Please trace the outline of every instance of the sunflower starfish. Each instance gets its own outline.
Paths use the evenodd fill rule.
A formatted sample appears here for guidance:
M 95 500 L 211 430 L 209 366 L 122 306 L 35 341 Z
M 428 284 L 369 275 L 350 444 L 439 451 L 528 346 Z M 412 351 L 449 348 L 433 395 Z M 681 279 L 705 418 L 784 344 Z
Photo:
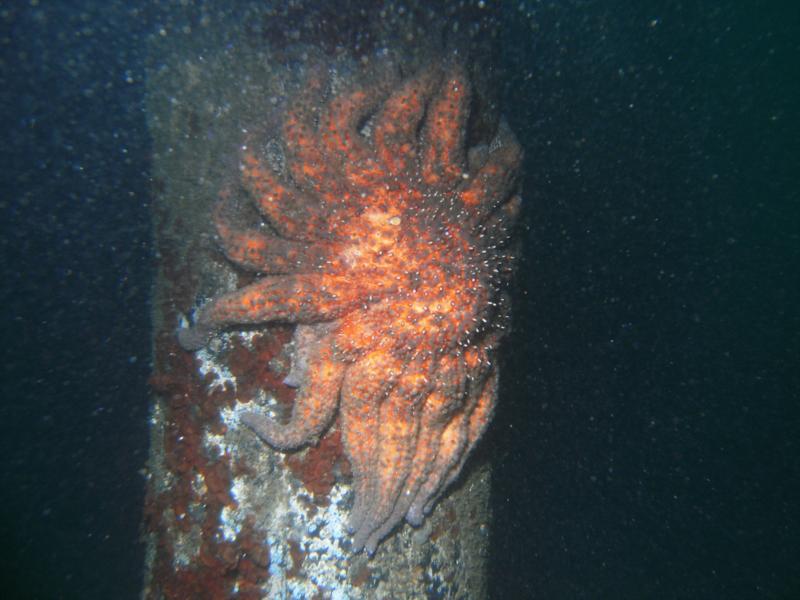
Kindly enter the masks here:
M 490 141 L 468 148 L 471 87 L 464 65 L 452 63 L 432 66 L 405 80 L 375 75 L 331 93 L 325 72 L 315 70 L 288 110 L 282 132 L 283 156 L 268 162 L 249 146 L 243 151 L 242 184 L 263 221 L 258 227 L 244 223 L 241 210 L 231 199 L 220 201 L 213 216 L 222 249 L 232 263 L 260 274 L 255 282 L 211 301 L 199 313 L 193 326 L 179 331 L 180 344 L 191 351 L 202 347 L 221 329 L 235 325 L 280 322 L 296 323 L 294 358 L 286 383 L 300 387 L 288 423 L 281 423 L 254 409 L 240 419 L 270 446 L 284 451 L 315 442 L 337 417 L 354 477 L 355 502 L 351 517 L 354 551 L 364 548 L 370 553 L 404 519 L 417 527 L 458 473 L 491 419 L 497 396 L 498 370 L 493 353 L 507 325 L 509 309 L 504 289 L 515 261 L 508 242 L 521 205 L 517 182 L 522 151 L 508 127 L 502 122 Z

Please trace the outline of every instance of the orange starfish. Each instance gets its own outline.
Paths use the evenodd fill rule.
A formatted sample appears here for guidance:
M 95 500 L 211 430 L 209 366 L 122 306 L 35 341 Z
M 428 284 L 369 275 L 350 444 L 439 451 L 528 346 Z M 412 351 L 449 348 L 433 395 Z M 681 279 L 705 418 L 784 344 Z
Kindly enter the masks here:
M 517 181 L 522 149 L 504 122 L 489 142 L 467 148 L 471 87 L 463 65 L 434 66 L 404 81 L 374 75 L 365 83 L 354 82 L 317 107 L 331 84 L 321 71 L 312 75 L 288 112 L 283 129 L 283 157 L 269 162 L 247 147 L 243 159 L 243 184 L 264 222 L 258 227 L 246 225 L 231 199 L 220 202 L 214 214 L 222 250 L 235 265 L 263 274 L 253 283 L 213 300 L 200 311 L 194 327 L 178 332 L 184 348 L 202 348 L 218 330 L 232 325 L 283 322 L 297 323 L 293 364 L 286 382 L 300 387 L 289 422 L 281 424 L 257 411 L 244 413 L 241 420 L 269 445 L 285 451 L 316 441 L 338 414 L 346 452 L 354 474 L 355 503 L 351 519 L 354 549 L 370 552 L 404 519 L 417 527 L 458 473 L 491 418 L 497 396 L 497 368 L 493 352 L 507 325 L 509 309 L 504 289 L 515 261 L 508 240 L 520 208 Z

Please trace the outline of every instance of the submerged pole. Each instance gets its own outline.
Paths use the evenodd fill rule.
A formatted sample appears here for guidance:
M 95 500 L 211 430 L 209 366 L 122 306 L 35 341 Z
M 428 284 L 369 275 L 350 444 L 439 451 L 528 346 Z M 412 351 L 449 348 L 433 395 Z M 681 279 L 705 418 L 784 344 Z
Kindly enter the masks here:
M 279 173 L 294 149 L 276 150 L 276 145 L 292 146 L 279 133 L 315 67 L 333 74 L 329 89 L 346 88 L 350 77 L 371 78 L 370 61 L 402 64 L 395 87 L 380 92 L 395 99 L 407 73 L 423 71 L 430 57 L 452 56 L 455 43 L 410 43 L 423 25 L 441 31 L 447 19 L 422 24 L 392 12 L 370 28 L 371 48 L 363 53 L 327 38 L 314 41 L 308 32 L 297 34 L 297 47 L 287 48 L 274 12 L 260 6 L 246 13 L 176 14 L 151 39 L 146 108 L 153 145 L 153 218 L 159 265 L 154 291 L 153 401 L 144 530 L 147 557 L 144 598 L 487 598 L 486 568 L 491 515 L 489 502 L 490 464 L 482 455 L 468 454 L 482 432 L 475 407 L 492 391 L 476 392 L 472 408 L 453 407 L 442 419 L 464 410 L 460 460 L 445 468 L 419 527 L 387 520 L 372 556 L 355 545 L 351 529 L 358 464 L 354 465 L 340 414 L 314 439 L 290 450 L 270 447 L 241 418 L 255 406 L 278 419 L 291 413 L 301 391 L 291 379 L 305 348 L 291 318 L 220 328 L 193 352 L 181 346 L 177 333 L 201 318 L 201 310 L 223 294 L 260 280 L 258 269 L 243 269 L 236 242 L 258 217 L 243 175 L 244 148 L 255 148 Z M 213 215 L 223 201 L 236 206 L 227 252 L 219 218 Z M 484 106 L 481 127 L 497 140 L 501 131 Z M 428 103 L 444 97 L 445 84 L 438 83 Z M 469 353 L 456 351 L 457 360 L 469 365 Z M 448 441 L 444 437 L 433 446 L 441 454 Z M 461 49 L 458 64 L 469 63 Z

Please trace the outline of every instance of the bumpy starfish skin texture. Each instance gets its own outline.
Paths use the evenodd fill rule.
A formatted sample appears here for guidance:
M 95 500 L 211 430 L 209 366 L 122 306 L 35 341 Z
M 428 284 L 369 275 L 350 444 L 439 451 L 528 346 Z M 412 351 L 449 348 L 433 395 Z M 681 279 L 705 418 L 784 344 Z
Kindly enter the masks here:
M 253 283 L 213 300 L 200 311 L 193 326 L 178 332 L 182 345 L 191 351 L 203 347 L 218 330 L 236 325 L 281 322 L 296 323 L 294 361 L 286 382 L 299 387 L 290 419 L 284 424 L 255 409 L 240 419 L 271 447 L 287 451 L 316 441 L 337 418 L 353 473 L 355 497 L 351 520 L 354 549 L 374 552 L 378 544 L 404 519 L 417 527 L 458 474 L 490 421 L 497 397 L 498 377 L 495 350 L 508 324 L 509 308 L 504 289 L 513 269 L 514 253 L 509 241 L 521 204 L 517 183 L 522 151 L 508 127 L 502 122 L 492 138 L 468 148 L 471 87 L 464 67 L 456 62 L 433 66 L 409 78 L 375 73 L 336 90 L 323 69 L 312 70 L 302 91 L 290 102 L 282 132 L 282 159 L 268 160 L 248 144 L 243 153 L 242 176 L 244 191 L 260 215 L 260 223 L 247 225 L 235 200 L 222 200 L 213 215 L 222 250 L 233 264 L 259 274 Z

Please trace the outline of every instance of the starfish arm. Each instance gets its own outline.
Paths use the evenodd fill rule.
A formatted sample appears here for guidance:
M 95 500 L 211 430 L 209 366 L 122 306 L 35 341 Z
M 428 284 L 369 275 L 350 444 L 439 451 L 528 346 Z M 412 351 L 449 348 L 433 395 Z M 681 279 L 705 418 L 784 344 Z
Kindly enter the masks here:
M 493 416 L 496 405 L 497 395 L 498 376 L 496 370 L 492 370 L 473 411 L 469 415 L 466 425 L 466 446 L 462 451 L 457 462 L 450 467 L 441 486 L 431 498 L 426 502 L 424 511 L 427 515 L 432 509 L 434 504 L 441 492 L 448 488 L 458 477 L 463 467 L 479 439 L 481 438 Z
M 364 291 L 347 276 L 335 276 L 323 274 L 269 275 L 249 285 L 224 295 L 214 300 L 202 309 L 193 327 L 180 330 L 178 334 L 181 345 L 188 350 L 196 350 L 206 345 L 217 331 L 229 325 L 238 324 L 252 324 L 272 322 L 308 323 L 320 321 L 330 321 L 363 302 Z
M 281 424 L 260 412 L 244 412 L 239 419 L 250 428 L 265 442 L 276 449 L 285 450 L 294 449 L 316 440 L 328 427 L 338 406 L 339 392 L 345 371 L 345 364 L 335 358 L 331 349 L 329 336 L 317 342 L 319 347 L 311 350 L 305 383 L 300 389 L 295 399 L 291 417 L 287 424 Z
M 393 385 L 402 371 L 402 361 L 390 353 L 383 351 L 374 351 L 364 356 L 349 368 L 343 381 L 341 399 L 341 410 L 343 441 L 351 466 L 354 479 L 355 503 L 351 512 L 350 527 L 353 531 L 358 530 L 368 506 L 374 494 L 371 475 L 378 450 L 377 443 L 379 428 L 379 405 Z
M 409 475 L 393 509 L 391 516 L 377 529 L 371 534 L 367 544 L 367 548 L 374 547 L 383 538 L 391 532 L 392 528 L 404 518 L 419 490 L 431 473 L 443 433 L 455 410 L 461 407 L 464 399 L 466 375 L 462 358 L 459 354 L 449 354 L 442 357 L 434 381 L 434 388 L 423 403 L 420 420 L 419 435 Z
M 252 196 L 259 211 L 281 237 L 292 239 L 311 240 L 326 237 L 329 233 L 328 210 L 316 197 L 302 192 L 292 184 L 284 181 L 268 166 L 264 165 L 253 153 L 248 151 L 243 155 L 242 174 L 243 184 Z
M 385 180 L 386 174 L 374 155 L 362 130 L 364 123 L 388 95 L 393 79 L 390 73 L 377 73 L 366 83 L 356 83 L 329 103 L 321 118 L 322 138 L 327 160 L 337 169 L 341 170 L 348 187 L 351 191 L 360 191 L 366 188 L 373 188 L 377 183 Z
M 371 88 L 353 87 L 330 103 L 322 118 L 323 142 L 328 160 L 343 172 L 347 187 L 354 190 L 374 187 L 375 181 L 383 175 L 372 156 L 366 143 L 358 129 L 360 122 L 381 99 L 379 87 L 373 86 Z
M 427 104 L 435 85 L 439 83 L 441 72 L 435 68 L 428 68 L 420 77 L 411 79 L 388 98 L 377 120 L 374 130 L 375 151 L 383 167 L 383 171 L 389 176 L 395 176 L 407 171 L 416 165 L 416 140 L 418 127 L 424 115 Z
M 444 428 L 441 434 L 436 456 L 432 465 L 428 476 L 418 490 L 406 514 L 406 521 L 416 527 L 421 525 L 427 512 L 425 510 L 430 499 L 437 497 L 442 486 L 442 482 L 451 465 L 455 463 L 466 442 L 466 415 L 462 412 L 458 412 Z
M 421 402 L 431 389 L 430 372 L 430 358 L 417 358 L 409 363 L 395 386 L 389 393 L 379 408 L 378 455 L 372 471 L 372 497 L 365 503 L 366 513 L 354 535 L 353 546 L 357 551 L 364 547 L 369 554 L 373 554 L 379 541 L 372 534 L 387 524 L 391 530 L 397 523 L 387 523 L 399 495 L 411 469 L 411 463 L 419 431 L 419 412 Z
M 438 94 L 431 103 L 423 137 L 426 145 L 422 159 L 422 174 L 424 182 L 429 186 L 439 189 L 450 189 L 461 180 L 465 167 L 465 149 L 466 126 L 469 109 L 470 87 L 464 68 L 457 65 L 446 74 Z
M 500 205 L 508 201 L 517 183 L 517 176 L 522 159 L 522 149 L 507 126 L 501 126 L 500 131 L 492 144 L 493 149 L 489 154 L 486 161 L 477 172 L 459 192 L 458 196 L 469 217 L 469 225 L 471 229 L 480 223 Z
M 226 202 L 221 202 L 215 211 L 214 220 L 221 247 L 227 258 L 241 267 L 248 270 L 270 274 L 289 273 L 301 273 L 315 271 L 328 264 L 336 254 L 332 244 L 323 241 L 311 242 L 284 239 L 262 229 L 236 227 L 227 217 L 225 208 Z
M 465 354 L 467 386 L 462 404 L 442 430 L 437 453 L 430 468 L 430 473 L 418 490 L 406 514 L 406 521 L 415 526 L 419 526 L 433 503 L 447 486 L 446 482 L 450 474 L 460 462 L 469 441 L 470 416 L 474 412 L 484 390 L 490 369 L 485 348 L 472 347 Z M 455 472 L 460 471 L 460 465 Z
M 341 163 L 358 160 L 367 155 L 368 149 L 358 129 L 363 119 L 382 101 L 385 94 L 385 86 L 379 81 L 366 86 L 360 85 L 353 85 L 330 102 L 324 111 L 321 118 L 322 140 L 327 156 L 334 157 Z
M 283 129 L 283 136 L 287 157 L 288 170 L 294 180 L 300 187 L 311 191 L 322 200 L 336 198 L 341 191 L 339 184 L 340 176 L 331 167 L 319 142 L 317 122 L 319 115 L 319 102 L 328 87 L 330 77 L 322 66 L 313 67 L 303 87 L 287 113 Z

